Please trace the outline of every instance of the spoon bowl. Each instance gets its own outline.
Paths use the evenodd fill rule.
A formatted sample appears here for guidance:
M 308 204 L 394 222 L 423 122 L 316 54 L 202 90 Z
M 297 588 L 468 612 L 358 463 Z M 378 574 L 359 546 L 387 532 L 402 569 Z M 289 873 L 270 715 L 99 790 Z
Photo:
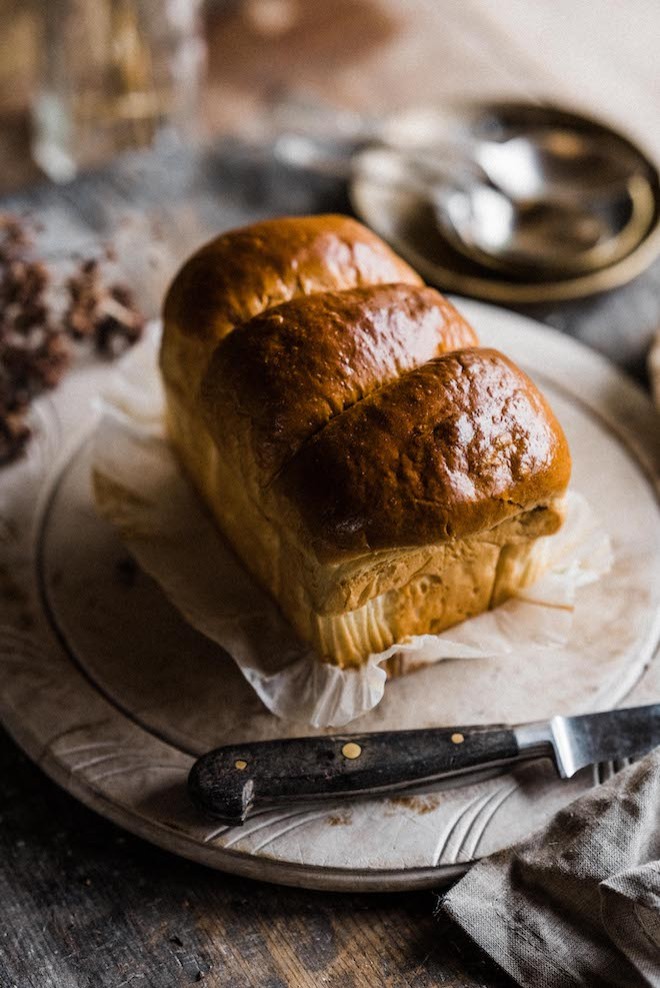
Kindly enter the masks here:
M 595 194 L 602 198 L 609 194 L 616 196 L 626 185 L 629 179 L 640 170 L 639 160 L 605 135 L 583 133 L 556 126 L 541 129 L 536 128 L 501 141 L 478 139 L 473 142 L 472 155 L 488 175 L 492 183 L 512 199 L 519 200 L 527 199 L 565 201 Z
M 432 205 L 439 230 L 457 252 L 484 267 L 524 277 L 573 276 L 598 269 L 625 256 L 639 243 L 651 224 L 655 204 L 652 190 L 645 176 L 636 171 L 624 178 L 613 169 L 599 171 L 600 182 L 591 187 L 565 184 L 560 195 L 538 183 L 544 194 L 531 198 L 531 172 L 523 168 L 509 171 L 509 192 L 494 184 L 495 176 L 487 170 L 485 157 L 493 157 L 493 142 L 475 145 L 473 158 L 456 159 L 428 148 L 412 150 L 384 146 L 367 148 L 353 159 L 353 175 L 375 183 L 411 190 Z M 499 146 L 508 160 L 521 153 L 515 138 Z M 524 185 L 527 196 L 518 198 L 511 195 L 516 182 L 520 191 Z
M 652 192 L 647 182 L 636 174 L 623 186 L 612 189 L 609 195 L 594 200 L 560 199 L 513 201 L 496 188 L 475 182 L 468 186 L 435 188 L 430 195 L 438 227 L 456 251 L 492 270 L 538 277 L 550 274 L 575 275 L 599 269 L 615 262 L 630 252 L 645 234 L 649 226 L 654 204 Z

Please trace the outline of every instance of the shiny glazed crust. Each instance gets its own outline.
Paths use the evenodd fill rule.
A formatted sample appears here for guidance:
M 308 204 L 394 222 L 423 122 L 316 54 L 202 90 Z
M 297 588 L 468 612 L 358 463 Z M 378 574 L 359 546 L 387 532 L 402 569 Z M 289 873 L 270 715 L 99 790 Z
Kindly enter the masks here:
M 239 332 L 231 333 L 216 349 L 202 382 L 202 406 L 208 427 L 218 443 L 223 443 L 228 429 L 242 434 L 237 451 L 248 471 L 254 461 L 264 485 L 314 436 L 339 414 L 383 386 L 395 382 L 402 374 L 448 351 L 477 343 L 476 334 L 448 301 L 432 288 L 396 283 L 342 291 L 322 292 L 274 307 L 242 325 Z
M 321 560 L 333 560 L 371 550 L 429 544 L 458 539 L 489 530 L 522 511 L 545 504 L 566 488 L 570 469 L 566 439 L 542 396 L 526 375 L 498 351 L 480 348 L 456 351 L 427 362 L 370 395 L 330 421 L 303 446 L 277 482 L 299 511 L 307 536 Z
M 270 221 L 220 237 L 187 261 L 166 298 L 161 364 L 167 399 L 169 433 L 182 463 L 235 549 L 299 632 L 325 660 L 353 666 L 408 635 L 441 630 L 497 604 L 534 580 L 544 565 L 543 537 L 557 530 L 563 518 L 562 499 L 571 468 L 566 439 L 546 403 L 531 381 L 499 352 L 476 348 L 476 334 L 448 302 L 428 287 L 374 235 L 348 218 L 331 216 Z
M 195 394 L 215 344 L 238 325 L 269 308 L 294 298 L 324 291 L 395 282 L 422 285 L 420 277 L 377 237 L 359 223 L 347 217 L 330 215 L 269 220 L 223 234 L 206 244 L 185 263 L 173 281 L 165 299 L 163 315 L 165 332 L 161 354 L 161 365 L 165 381 L 185 393 Z

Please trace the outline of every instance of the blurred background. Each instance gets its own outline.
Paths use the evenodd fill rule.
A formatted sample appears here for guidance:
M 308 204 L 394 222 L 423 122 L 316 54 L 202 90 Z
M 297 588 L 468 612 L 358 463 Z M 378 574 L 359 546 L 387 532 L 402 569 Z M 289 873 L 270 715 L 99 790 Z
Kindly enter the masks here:
M 656 0 L 349 0 L 0 0 L 0 296 L 4 300 L 0 371 L 13 384 L 0 393 L 0 422 L 60 376 L 62 342 L 51 332 L 47 364 L 25 376 L 25 359 L 43 360 L 43 338 L 33 327 L 46 317 L 76 340 L 93 338 L 103 354 L 138 338 L 144 319 L 158 315 L 166 285 L 187 254 L 220 231 L 278 214 L 352 212 L 393 245 L 430 283 L 450 292 L 517 308 L 599 350 L 645 383 L 655 378 L 660 395 L 660 86 L 660 6 Z M 11 455 L 27 433 L 22 421 L 8 429 Z M 655 363 L 649 376 L 648 354 L 656 337 Z
M 258 137 L 274 107 L 312 104 L 375 115 L 418 104 L 437 104 L 456 97 L 497 97 L 549 98 L 606 117 L 660 155 L 660 77 L 657 54 L 660 19 L 657 0 L 470 0 L 206 0 L 199 4 L 192 0 L 0 0 L 0 193 L 15 190 L 38 178 L 45 168 L 57 178 L 71 177 L 74 168 L 94 165 L 129 145 L 149 143 L 157 135 L 159 122 L 183 130 L 186 140 L 209 140 L 230 132 Z

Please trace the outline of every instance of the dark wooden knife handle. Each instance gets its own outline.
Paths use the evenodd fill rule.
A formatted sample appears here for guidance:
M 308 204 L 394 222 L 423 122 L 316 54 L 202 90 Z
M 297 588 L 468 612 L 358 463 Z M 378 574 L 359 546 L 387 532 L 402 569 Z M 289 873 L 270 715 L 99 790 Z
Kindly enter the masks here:
M 212 816 L 231 824 L 242 823 L 253 806 L 347 796 L 372 795 L 415 786 L 450 776 L 514 761 L 521 755 L 513 730 L 505 727 L 466 727 L 310 737 L 241 744 L 221 747 L 201 757 L 192 768 L 188 781 L 190 795 L 197 805 Z

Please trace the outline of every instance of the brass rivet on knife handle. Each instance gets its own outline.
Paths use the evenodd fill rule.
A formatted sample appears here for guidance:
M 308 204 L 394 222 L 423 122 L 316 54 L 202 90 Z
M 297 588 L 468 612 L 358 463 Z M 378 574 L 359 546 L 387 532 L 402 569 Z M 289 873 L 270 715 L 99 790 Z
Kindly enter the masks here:
M 203 756 L 192 766 L 189 778 L 189 790 L 194 802 L 217 819 L 232 825 L 242 822 L 256 808 L 285 805 L 317 799 L 358 797 L 432 783 L 438 780 L 520 760 L 520 750 L 515 731 L 506 726 L 474 728 L 455 727 L 347 735 L 290 738 L 223 746 Z
M 341 750 L 344 757 L 348 759 L 356 759 L 361 755 L 362 749 L 360 745 L 354 742 L 348 742 L 343 745 Z

